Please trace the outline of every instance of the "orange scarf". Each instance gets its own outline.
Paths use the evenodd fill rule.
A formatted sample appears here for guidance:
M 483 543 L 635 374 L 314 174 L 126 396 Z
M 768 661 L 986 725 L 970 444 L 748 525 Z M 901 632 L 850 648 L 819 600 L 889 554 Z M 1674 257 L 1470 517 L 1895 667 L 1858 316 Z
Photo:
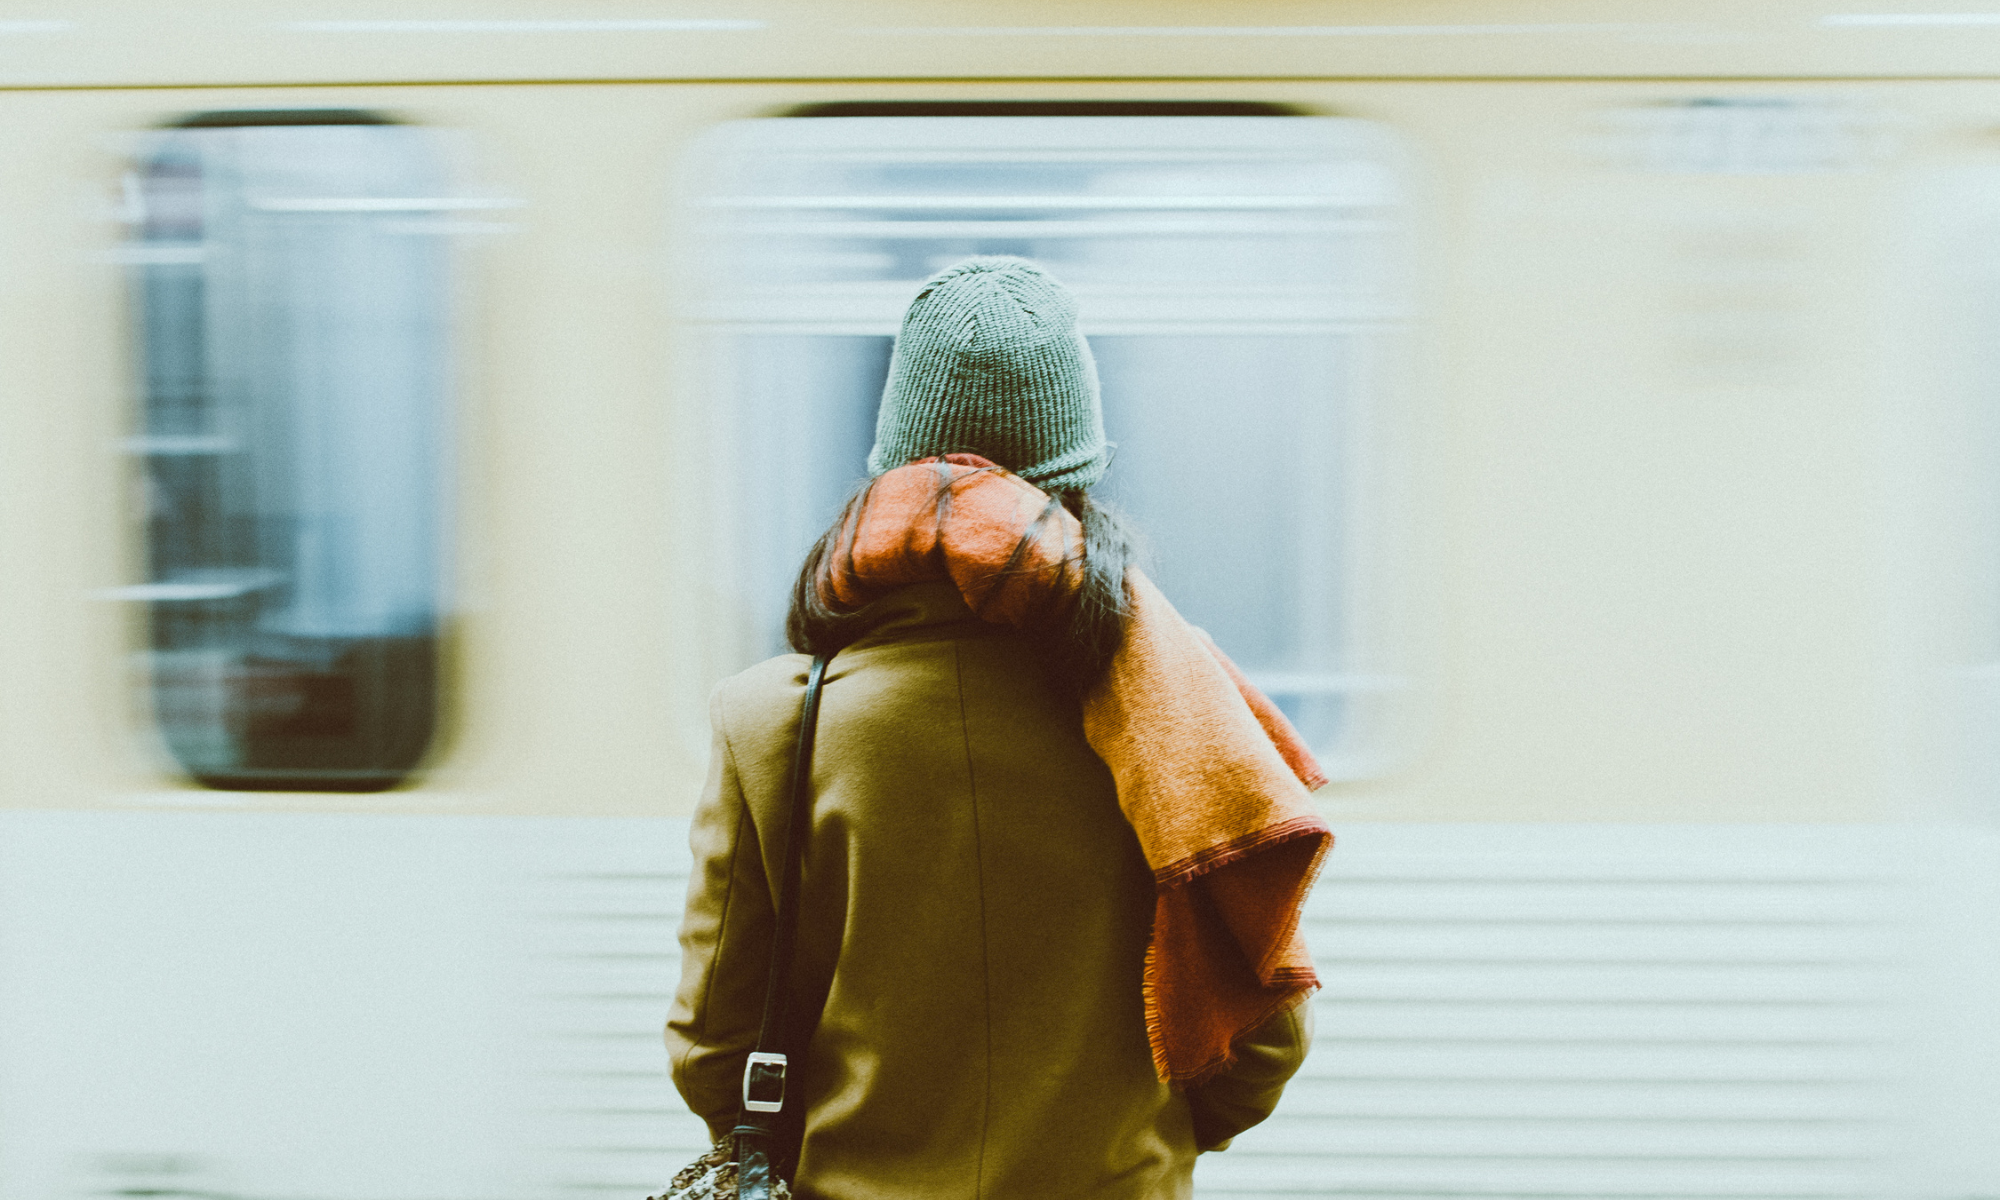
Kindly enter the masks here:
M 1198 1084 L 1231 1064 L 1236 1041 L 1319 986 L 1299 926 L 1301 908 L 1333 836 L 1307 795 L 1327 780 L 1290 723 L 1199 630 L 1188 624 L 1136 568 L 1126 578 L 1131 607 L 1122 642 L 1105 676 L 1083 699 L 1085 738 L 1112 771 L 1119 801 L 1156 879 L 1156 909 L 1145 969 L 1145 1016 L 1156 1069 L 1161 1079 L 1182 1086 Z M 883 474 L 841 530 L 819 585 L 823 595 L 842 608 L 857 609 L 894 586 L 943 578 L 952 579 L 973 611 L 988 621 L 1019 626 L 1078 587 L 1083 544 L 1080 522 L 1038 488 L 976 456 L 956 454 L 911 464 Z

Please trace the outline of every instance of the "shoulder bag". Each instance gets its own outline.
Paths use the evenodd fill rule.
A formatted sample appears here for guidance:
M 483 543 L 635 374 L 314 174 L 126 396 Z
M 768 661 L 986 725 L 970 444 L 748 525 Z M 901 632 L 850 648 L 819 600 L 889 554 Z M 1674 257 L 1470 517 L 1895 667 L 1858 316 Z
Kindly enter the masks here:
M 678 1173 L 664 1193 L 648 1200 L 790 1200 L 790 1186 L 772 1165 L 778 1115 L 784 1111 L 790 1057 L 782 1045 L 789 999 L 788 976 L 795 937 L 804 845 L 810 833 L 811 794 L 810 769 L 821 693 L 829 656 L 815 656 L 807 678 L 792 772 L 790 814 L 772 940 L 763 1017 L 755 1050 L 747 1058 L 743 1081 L 743 1101 L 736 1127 L 693 1163 Z

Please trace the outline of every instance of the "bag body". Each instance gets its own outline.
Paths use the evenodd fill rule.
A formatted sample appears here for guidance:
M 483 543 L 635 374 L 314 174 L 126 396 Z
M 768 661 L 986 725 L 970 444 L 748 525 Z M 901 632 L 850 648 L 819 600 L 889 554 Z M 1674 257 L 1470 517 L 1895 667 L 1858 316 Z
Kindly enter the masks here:
M 739 1169 L 731 1138 L 725 1137 L 707 1152 L 676 1174 L 665 1192 L 647 1200 L 739 1200 Z M 768 1192 L 769 1200 L 790 1200 L 791 1194 L 789 1187 L 781 1177 L 773 1177 Z

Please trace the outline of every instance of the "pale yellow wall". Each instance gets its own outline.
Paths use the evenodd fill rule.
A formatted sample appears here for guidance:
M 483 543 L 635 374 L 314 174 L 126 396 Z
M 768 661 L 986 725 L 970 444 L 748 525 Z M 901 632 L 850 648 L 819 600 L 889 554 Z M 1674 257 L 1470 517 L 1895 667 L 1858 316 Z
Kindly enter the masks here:
M 419 7 L 353 0 L 277 5 L 250 0 L 169 5 L 150 0 L 69 0 L 61 5 L 17 6 L 0 23 L 0 86 L 245 85 L 274 82 L 367 83 L 551 80 L 1291 77 L 1296 78 L 1793 78 L 1987 75 L 2000 52 L 2000 25 L 1845 26 L 1825 23 L 1828 15 L 1979 12 L 1979 6 L 1920 0 L 1655 0 L 1642 6 L 1591 0 L 1096 0 L 598 0 L 431 0 Z M 620 27 L 616 21 L 722 22 L 702 28 Z
M 1409 589 L 1415 739 L 1386 777 L 1324 793 L 1335 815 L 1373 819 L 1868 820 L 1909 810 L 1907 695 L 1959 648 L 1906 634 L 1916 614 L 1895 549 L 1951 508 L 1895 500 L 1924 489 L 1943 440 L 1884 441 L 1898 405 L 1951 405 L 1898 390 L 1892 299 L 1903 179 L 1929 162 L 1978 153 L 1980 131 L 2000 123 L 2000 83 L 1825 84 L 1077 81 L 1057 83 L 767 83 L 37 92 L 0 94 L 0 681 L 0 804 L 86 806 L 156 803 L 173 786 L 148 767 L 124 691 L 120 610 L 84 596 L 130 577 L 115 439 L 128 402 L 120 277 L 96 256 L 118 235 L 101 208 L 121 163 L 115 133 L 193 109 L 322 106 L 374 107 L 465 132 L 478 184 L 526 202 L 503 218 L 516 228 L 469 247 L 457 728 L 426 787 L 385 796 L 183 796 L 286 810 L 685 813 L 703 768 L 702 700 L 714 670 L 702 650 L 707 543 L 689 517 L 714 486 L 680 330 L 671 195 L 681 149 L 712 123 L 830 99 L 1205 97 L 1278 100 L 1387 123 L 1409 142 L 1419 171 L 1422 312 L 1415 383 L 1399 402 Z M 1601 165 L 1581 145 L 1603 109 L 1679 97 L 1773 93 L 1852 101 L 1908 121 L 1902 150 L 1864 171 L 1757 178 L 1646 173 Z M 1783 332 L 1754 367 L 1699 376 L 1701 322 L 1716 313 L 1758 313 Z M 1929 595 L 1964 585 L 1964 547 L 1937 540 L 1922 556 Z

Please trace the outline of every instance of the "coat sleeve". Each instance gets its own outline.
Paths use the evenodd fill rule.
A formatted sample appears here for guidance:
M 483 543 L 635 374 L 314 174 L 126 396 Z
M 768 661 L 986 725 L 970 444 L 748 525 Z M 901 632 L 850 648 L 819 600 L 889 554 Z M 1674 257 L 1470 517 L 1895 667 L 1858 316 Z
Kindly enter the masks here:
M 691 1110 L 705 1120 L 713 1136 L 720 1137 L 733 1128 L 740 1110 L 742 1072 L 757 1037 L 767 980 L 769 940 L 776 919 L 758 840 L 733 759 L 719 693 L 710 706 L 716 735 L 708 780 L 691 826 L 692 870 L 680 934 L 681 978 L 665 1030 L 674 1083 Z
M 1197 1147 L 1200 1151 L 1225 1150 L 1233 1137 L 1265 1120 L 1274 1111 L 1285 1085 L 1302 1064 L 1310 1047 L 1312 1032 L 1311 1004 L 1309 999 L 1273 1017 L 1236 1046 L 1238 1057 L 1228 1070 L 1188 1092 Z

